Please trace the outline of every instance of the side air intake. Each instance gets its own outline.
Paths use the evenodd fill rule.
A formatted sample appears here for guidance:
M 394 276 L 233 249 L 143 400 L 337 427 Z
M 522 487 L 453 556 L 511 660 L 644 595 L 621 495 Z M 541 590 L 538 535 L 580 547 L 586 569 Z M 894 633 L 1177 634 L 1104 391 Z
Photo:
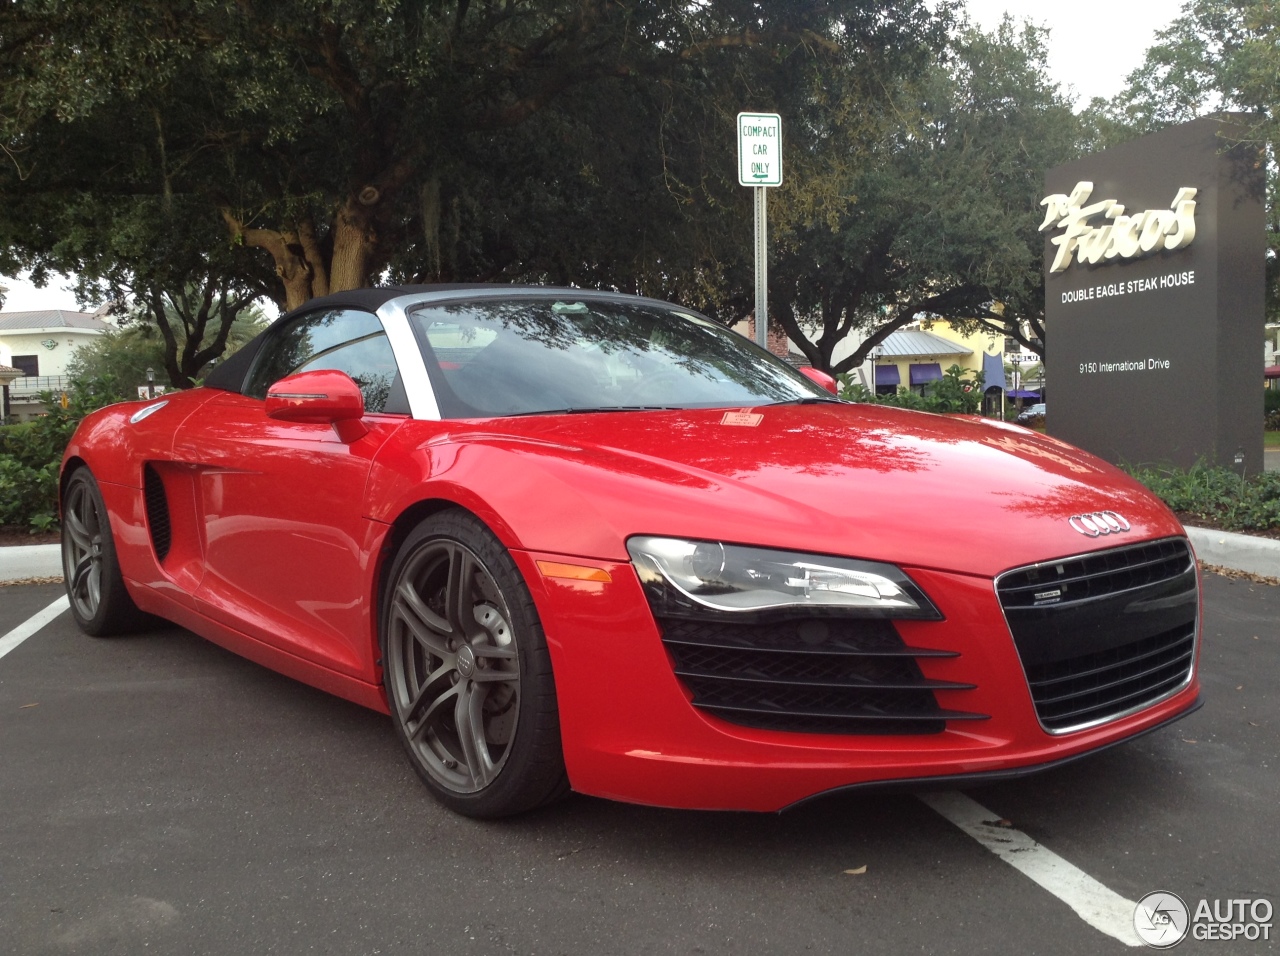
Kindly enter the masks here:
M 172 533 L 168 501 L 163 481 L 159 474 L 153 466 L 148 463 L 144 472 L 144 493 L 148 526 L 151 540 L 157 560 L 163 564 L 171 547 Z

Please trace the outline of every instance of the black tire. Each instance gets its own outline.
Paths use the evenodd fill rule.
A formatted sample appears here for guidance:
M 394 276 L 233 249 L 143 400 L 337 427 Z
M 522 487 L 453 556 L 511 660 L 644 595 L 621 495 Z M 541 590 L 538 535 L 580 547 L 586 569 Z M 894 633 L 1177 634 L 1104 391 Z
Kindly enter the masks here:
M 483 523 L 465 511 L 451 510 L 426 518 L 409 534 L 394 557 L 381 606 L 380 634 L 384 683 L 396 731 L 416 772 L 439 801 L 463 815 L 485 819 L 517 814 L 552 801 L 567 792 L 554 681 L 545 639 L 531 596 L 511 556 Z
M 61 546 L 65 585 L 72 615 L 80 629 L 91 636 L 107 636 L 137 629 L 147 620 L 129 595 L 121 575 L 107 512 L 99 487 L 87 467 L 81 466 L 74 471 L 63 488 Z

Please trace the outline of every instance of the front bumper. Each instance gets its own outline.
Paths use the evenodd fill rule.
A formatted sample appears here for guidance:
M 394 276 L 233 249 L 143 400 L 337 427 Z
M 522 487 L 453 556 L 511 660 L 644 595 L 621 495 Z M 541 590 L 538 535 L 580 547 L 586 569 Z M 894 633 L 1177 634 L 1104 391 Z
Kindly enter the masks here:
M 1199 685 L 1196 675 L 1175 695 L 1123 718 L 1069 734 L 1051 735 L 1041 727 L 1012 637 L 990 579 L 915 568 L 903 568 L 935 602 L 946 620 L 895 622 L 906 644 L 954 652 L 955 656 L 920 661 L 925 678 L 973 688 L 936 692 L 941 709 L 988 714 L 988 720 L 949 722 L 941 733 L 891 736 L 782 732 L 734 725 L 696 709 L 677 677 L 632 567 L 627 563 L 589 562 L 609 572 L 610 582 L 543 578 L 536 561 L 582 563 L 580 558 L 516 551 L 515 556 L 538 606 L 553 661 L 565 759 L 571 784 L 578 792 L 625 801 L 678 808 L 775 811 L 819 794 L 851 787 L 892 784 L 967 783 L 997 775 L 1020 774 L 1060 764 L 1154 729 L 1198 707 Z

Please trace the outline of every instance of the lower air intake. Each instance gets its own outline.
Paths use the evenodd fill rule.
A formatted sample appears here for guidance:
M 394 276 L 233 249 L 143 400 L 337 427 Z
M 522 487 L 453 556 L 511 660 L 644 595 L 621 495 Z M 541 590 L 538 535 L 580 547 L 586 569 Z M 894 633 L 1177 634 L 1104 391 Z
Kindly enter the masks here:
M 908 647 L 887 620 L 790 619 L 762 624 L 746 624 L 665 619 L 658 622 L 677 677 L 693 695 L 692 705 L 730 723 L 765 729 L 827 734 L 935 734 L 943 731 L 948 720 L 985 719 L 986 715 L 945 710 L 936 703 L 935 690 L 972 690 L 973 685 L 924 679 L 917 658 L 957 656 L 950 652 Z

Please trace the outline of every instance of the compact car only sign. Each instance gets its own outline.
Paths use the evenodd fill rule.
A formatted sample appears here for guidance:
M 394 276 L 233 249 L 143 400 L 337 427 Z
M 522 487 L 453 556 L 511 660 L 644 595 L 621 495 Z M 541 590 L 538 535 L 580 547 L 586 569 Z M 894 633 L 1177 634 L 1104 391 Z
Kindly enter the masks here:
M 781 138 L 781 119 L 779 114 L 742 112 L 737 115 L 739 150 L 739 183 L 744 186 L 780 186 L 782 181 Z

